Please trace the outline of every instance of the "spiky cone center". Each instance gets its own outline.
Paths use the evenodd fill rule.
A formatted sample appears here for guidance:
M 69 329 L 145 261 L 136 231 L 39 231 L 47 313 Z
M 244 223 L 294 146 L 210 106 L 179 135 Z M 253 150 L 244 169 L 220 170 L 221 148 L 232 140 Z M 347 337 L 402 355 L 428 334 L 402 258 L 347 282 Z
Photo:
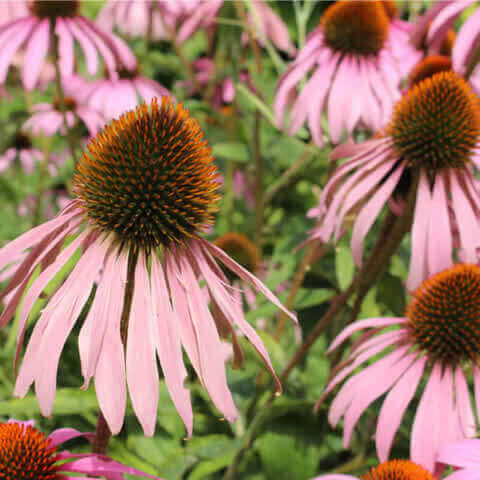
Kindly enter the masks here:
M 79 0 L 30 0 L 28 5 L 31 13 L 37 17 L 43 19 L 47 18 L 53 20 L 59 17 L 73 17 L 77 15 L 79 10 Z
M 259 255 L 256 246 L 243 234 L 233 232 L 229 232 L 217 238 L 214 243 L 242 266 L 251 272 L 255 272 L 257 270 L 259 262 Z
M 480 137 L 480 101 L 465 80 L 453 72 L 440 72 L 412 87 L 396 104 L 390 124 L 386 127 L 386 134 L 392 138 L 394 147 L 399 156 L 406 160 L 409 167 L 425 168 L 432 173 L 448 168 L 460 168 L 470 163 L 472 155 Z
M 375 55 L 383 48 L 388 36 L 390 22 L 386 9 L 381 1 L 362 1 L 338 1 L 327 8 L 322 17 L 321 24 L 324 33 L 325 43 L 332 49 L 347 54 L 352 54 L 362 56 Z
M 32 426 L 27 426 L 16 423 L 4 423 L 0 425 L 0 479 L 5 480 L 60 480 L 61 477 L 57 474 L 58 468 L 56 464 L 57 460 L 56 447 L 51 445 L 50 440 L 42 433 Z
M 392 460 L 379 464 L 378 466 L 373 468 L 365 474 L 360 476 L 360 480 L 434 480 L 433 475 L 423 467 L 408 460 Z
M 409 332 L 414 342 L 434 359 L 449 364 L 457 364 L 463 360 L 475 360 L 480 353 L 480 267 L 472 264 L 459 264 L 433 276 L 420 285 L 414 293 L 406 312 Z
M 452 62 L 449 57 L 441 55 L 431 55 L 433 56 L 428 56 L 421 60 L 411 71 L 408 77 L 408 87 L 410 88 L 414 85 L 418 84 L 424 80 L 431 77 L 436 74 L 442 72 L 447 72 L 452 71 Z
M 134 111 L 127 112 L 109 125 L 89 143 L 79 162 L 73 183 L 74 192 L 82 200 L 88 217 L 101 231 L 115 234 L 122 246 L 142 248 L 148 253 L 159 245 L 184 244 L 187 239 L 200 232 L 211 222 L 219 200 L 217 172 L 210 149 L 197 122 L 181 104 L 174 105 L 169 98 L 163 97 L 160 105 L 155 98 L 150 105 L 143 104 Z

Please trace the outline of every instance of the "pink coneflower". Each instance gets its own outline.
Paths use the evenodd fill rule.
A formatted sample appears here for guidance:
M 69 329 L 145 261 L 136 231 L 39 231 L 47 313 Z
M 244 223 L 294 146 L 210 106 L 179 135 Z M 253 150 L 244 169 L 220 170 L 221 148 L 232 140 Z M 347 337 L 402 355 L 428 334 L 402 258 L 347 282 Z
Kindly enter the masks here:
M 397 104 L 391 121 L 380 137 L 357 145 L 349 144 L 340 146 L 332 154 L 332 158 L 352 157 L 337 169 L 323 191 L 317 211 L 319 224 L 312 232 L 311 239 L 320 239 L 326 243 L 332 236 L 337 240 L 341 235 L 346 217 L 356 214 L 351 243 L 353 257 L 358 266 L 362 263 L 363 240 L 385 204 L 391 199 L 402 200 L 406 187 L 410 188 L 412 177 L 419 176 L 412 231 L 411 260 L 407 286 L 410 291 L 431 275 L 452 265 L 454 225 L 458 229 L 464 261 L 476 263 L 480 234 L 480 196 L 474 182 L 473 165 L 479 165 L 480 117 L 480 101 L 465 81 L 453 72 L 440 72 L 412 87 Z
M 217 247 L 198 236 L 210 222 L 219 198 L 216 166 L 198 124 L 180 104 L 175 106 L 164 96 L 160 106 L 155 100 L 123 115 L 91 141 L 79 162 L 73 185 L 77 197 L 54 219 L 29 231 L 0 250 L 0 269 L 5 267 L 27 249 L 31 249 L 29 255 L 19 266 L 6 291 L 18 289 L 0 317 L 0 326 L 7 323 L 18 306 L 29 280 L 41 264 L 42 270 L 26 292 L 20 313 L 18 347 L 22 344 L 29 314 L 36 300 L 50 281 L 79 248 L 82 257 L 45 307 L 32 332 L 16 382 L 15 395 L 23 397 L 33 382 L 41 410 L 47 416 L 52 411 L 60 353 L 96 282 L 96 293 L 79 336 L 80 359 L 86 388 L 93 376 L 100 408 L 112 432 L 120 432 L 125 412 L 127 383 L 133 408 L 147 436 L 154 432 L 158 399 L 157 354 L 172 398 L 190 434 L 194 424 L 189 392 L 183 385 L 186 375 L 181 346 L 185 349 L 198 376 L 214 403 L 227 420 L 233 421 L 238 415 L 227 384 L 219 332 L 235 334 L 236 327 L 250 340 L 272 372 L 271 362 L 260 338 L 248 323 L 236 316 L 232 289 L 217 260 L 283 309 L 276 297 L 256 278 Z M 199 285 L 199 277 L 203 278 L 214 307 L 211 311 Z M 75 239 L 61 250 L 66 238 L 78 233 Z
M 392 111 L 393 106 L 400 97 L 400 82 L 422 56 L 409 42 L 409 25 L 395 17 L 395 6 L 393 2 L 370 1 L 338 1 L 325 10 L 319 26 L 308 37 L 305 45 L 291 66 L 281 77 L 278 84 L 274 107 L 276 121 L 279 126 L 284 126 L 287 106 L 294 101 L 290 117 L 289 134 L 293 135 L 307 120 L 314 142 L 320 146 L 324 145 L 322 118 L 326 113 L 329 129 L 328 133 L 332 143 L 339 143 L 345 131 L 349 136 L 357 127 L 376 131 L 386 123 Z M 297 89 L 301 79 L 314 67 L 315 71 L 297 98 Z
M 35 164 L 43 159 L 43 153 L 39 150 L 33 147 L 31 139 L 25 132 L 19 131 L 14 136 L 9 147 L 0 157 L 0 173 L 4 171 L 11 166 L 18 160 L 20 163 L 24 171 L 28 174 L 32 174 L 35 168 Z
M 480 439 L 468 439 L 447 445 L 441 449 L 437 457 L 437 461 L 446 465 L 450 465 L 455 468 L 454 472 L 446 477 L 444 478 L 447 480 L 472 480 L 477 479 L 480 471 L 480 460 L 478 454 L 480 447 Z
M 155 97 L 173 97 L 170 91 L 155 81 L 141 75 L 138 67 L 130 70 L 126 68 L 120 68 L 115 78 L 101 79 L 79 85 L 80 89 L 80 94 L 84 100 L 90 107 L 99 112 L 108 120 L 116 119 L 125 112 L 134 109 L 143 101 L 149 103 Z
M 452 27 L 460 14 L 468 7 L 475 3 L 475 0 L 451 0 L 436 3 L 421 17 L 416 21 L 412 35 L 412 41 L 417 44 L 424 43 L 431 52 L 438 52 L 450 33 Z M 455 40 L 451 53 L 454 71 L 468 78 L 473 88 L 480 94 L 480 60 L 477 55 L 480 47 L 480 8 L 477 8 L 461 27 Z
M 115 25 L 121 33 L 134 37 L 151 35 L 152 40 L 157 40 L 168 39 L 168 32 L 165 32 L 165 21 L 170 29 L 175 29 L 178 23 L 182 22 L 186 18 L 197 8 L 199 0 L 145 0 L 141 1 L 135 0 L 109 0 L 102 9 L 97 19 L 97 23 L 103 28 L 107 30 L 112 30 Z
M 362 332 L 361 336 L 356 340 L 347 358 L 336 370 L 326 389 L 325 394 L 329 392 L 361 366 L 378 355 L 384 356 L 365 367 L 361 372 L 353 375 L 341 388 L 330 407 L 329 420 L 334 427 L 344 417 L 344 445 L 348 446 L 355 425 L 364 411 L 378 398 L 388 392 L 379 414 L 375 438 L 379 460 L 384 462 L 388 457 L 394 436 L 423 376 L 428 379 L 419 403 L 413 424 L 410 443 L 410 459 L 433 471 L 437 455 L 442 446 L 459 439 L 473 436 L 475 432 L 475 421 L 470 401 L 470 395 L 463 369 L 473 369 L 476 385 L 480 378 L 478 360 L 480 352 L 480 267 L 472 264 L 459 264 L 435 275 L 423 283 L 413 294 L 404 318 L 372 318 L 358 321 L 344 329 L 331 345 L 329 351 L 333 350 L 356 333 Z M 479 391 L 475 389 L 476 403 L 480 401 Z
M 55 430 L 47 436 L 34 427 L 34 421 L 20 421 L 11 420 L 0 424 L 0 477 L 6 479 L 28 479 L 43 480 L 83 478 L 90 479 L 99 476 L 108 480 L 120 480 L 125 479 L 124 474 L 160 479 L 115 461 L 104 455 L 88 453 L 76 454 L 66 450 L 60 451 L 59 446 L 63 443 L 75 438 L 84 437 L 90 440 L 93 435 L 80 432 L 71 428 L 62 428 Z
M 253 0 L 251 3 L 252 10 L 248 15 L 248 21 L 256 33 L 261 44 L 262 38 L 268 38 L 276 48 L 290 55 L 295 54 L 296 50 L 290 39 L 288 30 L 281 19 L 268 5 L 268 3 L 262 0 Z M 178 30 L 177 40 L 182 43 L 200 29 L 211 29 L 215 27 L 216 18 L 225 0 L 199 0 L 197 4 L 196 8 L 191 10 L 190 14 L 181 25 Z
M 364 474 L 357 478 L 349 475 L 339 474 L 327 474 L 316 477 L 311 480 L 434 480 L 434 476 L 427 470 L 409 460 L 393 460 L 382 463 L 368 471 Z
M 95 136 L 105 124 L 105 118 L 96 110 L 85 104 L 85 100 L 82 92 L 72 86 L 79 84 L 73 79 L 64 82 L 63 91 L 65 95 L 64 102 L 66 121 L 69 129 L 76 127 L 79 119 L 84 124 L 90 136 Z M 31 116 L 24 125 L 23 128 L 31 130 L 34 135 L 43 134 L 47 136 L 51 136 L 58 133 L 65 134 L 66 130 L 64 122 L 64 116 L 59 99 L 55 99 L 52 103 L 41 103 L 33 105 Z
M 43 0 L 32 0 L 28 3 L 30 14 L 1 26 L 0 31 L 0 42 L 2 46 L 0 54 L 0 83 L 4 82 L 13 57 L 22 46 L 25 50 L 22 73 L 22 80 L 26 89 L 30 90 L 35 89 L 42 67 L 52 46 L 52 28 L 58 37 L 58 49 L 60 70 L 63 77 L 69 77 L 73 74 L 74 66 L 74 40 L 78 42 L 85 56 L 87 70 L 92 76 L 98 71 L 98 52 L 102 56 L 104 63 L 110 74 L 114 75 L 116 69 L 119 64 L 125 65 L 129 68 L 135 68 L 136 62 L 134 55 L 123 41 L 104 31 L 88 19 L 78 14 L 80 4 L 79 0 L 61 0 L 57 1 Z

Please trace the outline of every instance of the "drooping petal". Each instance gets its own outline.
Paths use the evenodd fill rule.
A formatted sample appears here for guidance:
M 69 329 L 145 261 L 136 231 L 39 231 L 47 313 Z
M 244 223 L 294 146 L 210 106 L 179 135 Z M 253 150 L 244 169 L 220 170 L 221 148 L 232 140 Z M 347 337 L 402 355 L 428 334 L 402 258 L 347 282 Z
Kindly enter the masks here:
M 470 399 L 470 395 L 467 383 L 464 375 L 461 366 L 457 366 L 455 373 L 456 411 L 459 416 L 462 437 L 475 437 L 476 429 L 475 418 L 473 412 Z
M 49 19 L 45 19 L 38 23 L 35 27 L 30 38 L 27 43 L 22 74 L 23 84 L 27 90 L 32 90 L 35 86 L 37 84 L 41 68 L 44 66 L 45 61 L 50 45 L 50 26 Z

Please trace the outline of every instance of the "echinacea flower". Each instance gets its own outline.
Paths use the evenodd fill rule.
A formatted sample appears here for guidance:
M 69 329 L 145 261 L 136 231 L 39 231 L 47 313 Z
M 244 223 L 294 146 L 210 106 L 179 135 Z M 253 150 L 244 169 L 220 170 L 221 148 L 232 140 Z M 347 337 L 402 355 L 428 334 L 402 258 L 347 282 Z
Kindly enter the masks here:
M 262 38 L 268 38 L 276 48 L 290 55 L 294 54 L 296 50 L 290 39 L 288 30 L 281 19 L 264 0 L 253 0 L 250 4 L 251 8 L 248 14 L 247 20 L 258 38 L 259 42 L 262 43 Z M 196 8 L 192 9 L 183 22 L 180 22 L 177 39 L 181 44 L 185 41 L 200 29 L 214 29 L 216 18 L 225 0 L 201 0 L 197 2 Z
M 480 460 L 478 456 L 480 445 L 480 439 L 476 438 L 477 439 L 467 439 L 444 446 L 438 454 L 437 461 L 445 465 L 449 465 L 455 468 L 455 471 L 444 478 L 447 480 L 474 480 L 479 477 L 480 467 Z
M 433 472 L 438 453 L 445 444 L 475 435 L 475 424 L 465 372 L 473 371 L 476 387 L 480 379 L 480 366 L 478 362 L 480 351 L 480 267 L 472 264 L 458 264 L 427 279 L 413 294 L 403 318 L 371 318 L 358 321 L 345 328 L 333 342 L 328 351 L 333 350 L 357 333 L 362 333 L 353 345 L 347 358 L 336 370 L 326 389 L 325 395 L 350 376 L 335 397 L 329 411 L 329 421 L 335 427 L 343 416 L 343 438 L 345 447 L 349 444 L 355 425 L 365 410 L 380 396 L 387 394 L 378 417 L 375 439 L 379 459 L 383 462 L 388 458 L 392 443 L 403 417 L 423 378 L 427 379 L 414 419 L 410 439 L 410 459 Z M 476 405 L 480 403 L 480 392 L 475 387 Z M 360 373 L 352 373 L 363 365 Z
M 91 441 L 93 434 L 83 433 L 71 428 L 62 428 L 55 430 L 47 436 L 34 427 L 34 421 L 23 421 L 10 420 L 5 423 L 0 423 L 0 477 L 4 479 L 21 480 L 25 479 L 40 480 L 91 478 L 99 476 L 108 480 L 125 480 L 125 474 L 153 478 L 158 478 L 117 462 L 106 456 L 92 453 L 75 454 L 65 450 L 60 452 L 59 446 L 65 442 L 78 437 L 85 437 Z
M 79 83 L 72 78 L 64 82 L 63 91 L 65 95 L 64 100 L 65 116 L 68 128 L 73 129 L 77 124 L 79 119 L 86 128 L 90 136 L 95 136 L 105 124 L 105 119 L 99 112 L 86 104 L 84 97 L 78 89 L 73 87 Z M 24 129 L 31 130 L 34 135 L 43 134 L 47 136 L 51 136 L 57 133 L 65 134 L 66 130 L 64 122 L 64 115 L 60 101 L 57 97 L 52 103 L 40 103 L 32 106 L 32 114 L 23 127 Z
M 361 265 L 364 239 L 384 206 L 388 201 L 402 199 L 406 189 L 410 189 L 413 177 L 419 177 L 411 236 L 411 258 L 407 286 L 410 291 L 431 275 L 453 265 L 453 239 L 455 228 L 459 233 L 459 245 L 464 261 L 476 263 L 480 236 L 480 195 L 474 182 L 473 165 L 480 166 L 480 102 L 465 80 L 453 72 L 441 72 L 413 86 L 396 105 L 391 121 L 379 137 L 356 145 L 348 144 L 342 145 L 332 152 L 331 158 L 351 157 L 348 161 L 339 166 L 323 190 L 316 213 L 320 224 L 312 231 L 310 239 L 319 239 L 326 242 L 333 236 L 336 242 L 344 230 L 344 221 L 347 216 L 355 215 L 351 244 L 353 257 L 357 265 Z
M 58 44 L 59 66 L 62 77 L 71 77 L 74 70 L 74 40 L 78 42 L 85 56 L 86 67 L 89 74 L 94 75 L 98 69 L 98 52 L 102 56 L 104 63 L 110 74 L 114 74 L 118 65 L 125 65 L 129 68 L 135 68 L 136 60 L 128 46 L 120 39 L 104 31 L 88 19 L 78 13 L 80 5 L 80 0 L 64 0 L 60 1 L 40 0 L 30 0 L 28 4 L 29 14 L 23 17 L 0 26 L 0 43 L 2 47 L 0 54 L 0 83 L 4 83 L 9 68 L 16 53 L 23 47 L 26 51 L 23 60 L 22 79 L 25 89 L 30 90 L 34 89 L 38 81 L 41 69 L 52 46 L 52 36 L 53 32 L 58 38 Z
M 13 137 L 9 147 L 7 149 L 0 157 L 0 173 L 4 171 L 18 160 L 20 163 L 24 171 L 28 174 L 32 174 L 36 163 L 42 160 L 44 155 L 41 151 L 33 147 L 32 142 L 29 135 L 22 131 L 18 131 Z
M 220 249 L 199 236 L 205 226 L 210 223 L 219 198 L 216 165 L 198 124 L 180 104 L 174 105 L 165 96 L 159 105 L 155 98 L 149 106 L 145 104 L 115 120 L 94 138 L 79 161 L 72 187 L 77 197 L 52 220 L 29 231 L 0 249 L 0 269 L 5 268 L 26 250 L 30 250 L 26 259 L 21 262 L 2 295 L 17 289 L 0 318 L 0 327 L 8 323 L 25 292 L 20 311 L 18 345 L 20 350 L 31 308 L 43 290 L 77 250 L 82 252 L 79 261 L 47 303 L 34 327 L 25 352 L 15 386 L 15 395 L 23 397 L 33 382 L 42 414 L 49 415 L 52 410 L 61 351 L 96 284 L 95 294 L 79 336 L 79 350 L 85 389 L 93 377 L 100 408 L 112 432 L 119 433 L 125 416 L 127 383 L 133 408 L 147 435 L 154 435 L 158 399 L 157 354 L 172 399 L 190 435 L 194 424 L 189 392 L 184 385 L 186 374 L 182 351 L 183 346 L 202 384 L 226 420 L 233 421 L 237 414 L 227 382 L 218 328 L 234 336 L 236 327 L 249 339 L 274 375 L 267 351 L 254 329 L 241 317 L 236 316 L 232 289 L 217 260 L 263 294 L 278 307 L 284 309 L 274 295 L 254 276 L 234 261 Z M 200 276 L 208 289 L 208 296 L 215 307 L 209 310 L 208 302 L 199 285 Z M 27 285 L 39 267 L 40 272 L 27 290 Z M 62 250 L 65 240 L 74 234 L 75 238 Z
M 395 17 L 396 8 L 393 2 L 371 1 L 338 1 L 326 9 L 319 25 L 308 37 L 304 48 L 300 50 L 294 62 L 279 79 L 274 106 L 276 123 L 280 128 L 286 124 L 286 108 L 293 102 L 288 133 L 293 136 L 307 120 L 314 142 L 320 146 L 324 145 L 322 118 L 326 113 L 328 125 L 328 135 L 333 143 L 339 143 L 345 131 L 350 136 L 355 129 L 362 128 L 377 131 L 387 122 L 396 101 L 401 97 L 400 88 L 402 79 L 421 58 L 421 54 L 409 43 L 409 25 Z M 300 81 L 313 68 L 313 73 L 297 97 L 297 91 Z
M 137 66 L 135 69 L 120 68 L 115 77 L 95 80 L 93 82 L 78 84 L 79 89 L 79 93 L 87 104 L 93 109 L 99 112 L 109 121 L 118 117 L 125 112 L 136 108 L 142 101 L 148 103 L 155 97 L 173 97 L 169 90 L 150 78 L 144 77 Z
M 435 477 L 427 470 L 420 465 L 408 460 L 392 460 L 380 464 L 372 468 L 358 478 L 353 476 L 342 474 L 327 474 L 316 477 L 311 480 L 434 480 Z

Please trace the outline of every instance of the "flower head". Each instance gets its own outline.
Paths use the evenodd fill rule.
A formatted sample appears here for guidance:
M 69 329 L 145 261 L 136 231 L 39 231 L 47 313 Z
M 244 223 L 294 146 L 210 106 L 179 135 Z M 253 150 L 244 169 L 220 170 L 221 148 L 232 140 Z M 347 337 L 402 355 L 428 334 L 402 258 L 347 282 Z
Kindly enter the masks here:
M 11 420 L 6 423 L 0 423 L 0 477 L 7 479 L 24 480 L 56 480 L 72 473 L 76 476 L 67 478 L 89 478 L 100 475 L 108 480 L 125 479 L 124 474 L 143 476 L 151 478 L 157 478 L 117 462 L 105 456 L 96 454 L 76 454 L 65 451 L 59 451 L 59 445 L 73 438 L 84 437 L 91 440 L 92 434 L 85 434 L 70 428 L 57 429 L 47 436 L 34 427 L 33 421 L 23 422 Z
M 290 120 L 289 134 L 293 135 L 307 119 L 315 143 L 321 147 L 324 142 L 321 121 L 323 114 L 327 115 L 330 139 L 335 143 L 339 143 L 345 130 L 349 136 L 355 129 L 362 128 L 376 131 L 386 123 L 396 100 L 400 98 L 400 84 L 402 79 L 421 58 L 421 53 L 415 50 L 409 42 L 409 25 L 396 18 L 396 9 L 392 2 L 370 1 L 338 1 L 328 7 L 323 14 L 319 27 L 308 36 L 305 46 L 298 54 L 295 61 L 279 80 L 274 108 L 276 121 L 279 126 L 284 125 L 287 106 L 293 102 Z M 314 72 L 297 98 L 297 88 L 300 81 L 314 67 Z M 357 89 L 348 88 L 354 78 Z
M 2 172 L 8 168 L 17 160 L 19 160 L 22 167 L 27 174 L 33 173 L 35 167 L 35 163 L 39 161 L 44 157 L 41 151 L 33 147 L 31 139 L 29 135 L 22 131 L 18 131 L 13 137 L 8 148 L 0 158 L 0 172 Z
M 423 376 L 427 377 L 427 382 L 419 403 L 413 424 L 410 443 L 410 458 L 433 472 L 438 451 L 445 445 L 456 440 L 472 436 L 476 430 L 468 386 L 462 369 L 473 367 L 476 383 L 480 378 L 478 360 L 480 353 L 480 266 L 469 264 L 458 264 L 450 269 L 440 272 L 424 282 L 414 293 L 403 318 L 381 318 L 361 320 L 347 327 L 334 341 L 330 347 L 330 351 L 358 332 L 363 332 L 353 346 L 347 359 L 335 373 L 326 389 L 326 394 L 353 373 L 355 369 L 379 354 L 383 356 L 353 375 L 342 387 L 331 405 L 329 419 L 333 426 L 344 416 L 344 444 L 348 445 L 355 425 L 362 414 L 374 400 L 387 393 L 379 415 L 375 437 L 378 455 L 381 461 L 385 461 L 388 457 L 394 436 Z
M 434 476 L 427 470 L 421 466 L 408 460 L 393 460 L 382 463 L 377 466 L 372 468 L 366 473 L 360 476 L 358 480 L 434 480 Z M 356 477 L 340 474 L 327 474 L 316 477 L 314 480 L 341 480 L 339 479 L 351 480 Z
M 380 137 L 358 145 L 348 144 L 339 147 L 332 153 L 331 158 L 353 157 L 338 168 L 322 192 L 319 208 L 315 210 L 320 224 L 312 231 L 312 239 L 318 238 L 326 242 L 333 235 L 336 241 L 343 232 L 343 223 L 347 215 L 356 215 L 352 236 L 352 253 L 357 264 L 361 264 L 363 240 L 383 207 L 389 200 L 403 198 L 406 189 L 412 188 L 412 177 L 419 177 L 416 197 L 412 230 L 412 254 L 407 286 L 411 291 L 432 274 L 447 268 L 453 264 L 453 239 L 458 229 L 462 260 L 476 263 L 480 224 L 479 195 L 474 182 L 473 165 L 479 164 L 480 130 L 480 101 L 463 78 L 450 71 L 435 74 L 413 86 L 396 105 L 392 118 Z M 434 206 L 436 215 L 429 213 Z
M 63 78 L 71 77 L 74 69 L 74 39 L 78 42 L 85 55 L 87 71 L 92 75 L 96 74 L 98 67 L 97 51 L 101 55 L 110 74 L 114 75 L 118 65 L 125 65 L 131 68 L 135 68 L 136 60 L 133 54 L 125 43 L 120 39 L 104 31 L 79 13 L 80 0 L 63 0 L 54 2 L 47 0 L 30 0 L 28 4 L 29 8 L 29 14 L 14 21 L 8 22 L 0 27 L 0 37 L 8 41 L 8 48 L 3 48 L 0 54 L 1 65 L 0 72 L 0 83 L 5 82 L 8 70 L 13 60 L 15 53 L 23 47 L 26 53 L 23 60 L 22 79 L 25 89 L 32 90 L 37 85 L 42 67 L 45 63 L 48 54 L 52 47 L 53 33 L 58 37 L 58 51 L 60 72 Z
M 175 105 L 164 97 L 159 105 L 156 99 L 116 119 L 91 141 L 79 162 L 73 188 L 78 198 L 70 203 L 52 220 L 31 230 L 0 249 L 0 265 L 2 269 L 17 259 L 19 265 L 1 296 L 16 291 L 0 317 L 0 327 L 8 322 L 26 291 L 21 310 L 18 349 L 22 343 L 30 311 L 42 291 L 79 248 L 82 253 L 79 261 L 46 305 L 32 332 L 16 382 L 15 394 L 23 397 L 34 382 L 41 410 L 46 416 L 52 411 L 58 365 L 63 345 L 80 315 L 96 284 L 95 294 L 79 336 L 79 351 L 85 386 L 94 378 L 100 407 L 113 434 L 120 432 L 125 412 L 127 383 L 133 407 L 147 436 L 154 432 L 158 399 L 158 356 L 169 392 L 190 434 L 194 424 L 189 392 L 184 385 L 186 374 L 182 351 L 183 346 L 203 385 L 218 408 L 228 420 L 233 421 L 237 414 L 227 383 L 219 333 L 235 337 L 237 328 L 250 340 L 272 372 L 273 368 L 262 342 L 252 327 L 237 312 L 233 290 L 216 259 L 283 309 L 274 295 L 255 277 L 218 248 L 199 236 L 212 219 L 219 199 L 216 165 L 198 124 L 180 104 Z M 28 281 L 40 265 L 41 271 L 26 292 Z M 209 296 L 204 295 L 199 285 L 200 275 L 205 283 Z M 75 238 L 62 250 L 65 239 L 75 234 Z M 29 249 L 29 254 L 22 260 L 22 252 Z

